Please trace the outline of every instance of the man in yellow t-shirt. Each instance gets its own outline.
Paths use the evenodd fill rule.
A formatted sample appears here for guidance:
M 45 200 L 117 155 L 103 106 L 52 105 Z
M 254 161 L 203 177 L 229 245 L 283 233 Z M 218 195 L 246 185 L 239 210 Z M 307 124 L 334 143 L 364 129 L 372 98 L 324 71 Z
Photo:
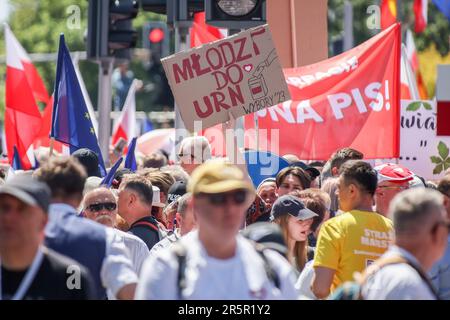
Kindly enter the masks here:
M 393 222 L 372 210 L 373 198 L 377 185 L 377 174 L 368 163 L 360 160 L 350 160 L 343 165 L 340 172 L 338 193 L 340 210 L 344 213 L 324 223 L 320 230 L 314 260 L 315 276 L 312 283 L 312 290 L 317 298 L 325 298 L 338 286 L 346 281 L 352 281 L 355 272 L 361 272 L 388 249 L 389 244 L 393 241 Z

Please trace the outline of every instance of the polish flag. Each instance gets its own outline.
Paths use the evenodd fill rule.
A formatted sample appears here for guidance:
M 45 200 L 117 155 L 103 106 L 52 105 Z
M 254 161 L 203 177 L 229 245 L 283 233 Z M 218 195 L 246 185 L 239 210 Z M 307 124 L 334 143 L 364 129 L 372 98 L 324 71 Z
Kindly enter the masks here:
M 191 48 L 195 47 L 224 38 L 224 36 L 220 29 L 206 24 L 205 16 L 205 12 L 199 12 L 195 13 L 193 23 L 191 29 L 190 27 L 190 32 Z
M 383 30 L 387 28 L 393 24 L 396 23 L 397 17 L 397 5 L 396 0 L 381 0 L 381 29 Z
M 414 6 L 413 6 L 415 17 L 415 26 L 414 30 L 416 33 L 420 33 L 424 31 L 427 25 L 428 7 L 428 0 L 414 0 Z
M 136 134 L 136 104 L 135 97 L 136 89 L 138 81 L 134 79 L 129 89 L 122 111 L 120 116 L 116 122 L 114 126 L 112 141 L 113 146 L 122 138 L 130 143 L 132 139 Z
M 51 131 L 52 124 L 53 98 L 53 94 L 49 100 L 44 110 L 42 117 L 42 124 L 40 130 L 35 139 L 33 144 L 35 149 L 42 147 L 50 148 L 51 144 L 51 140 L 49 136 Z M 69 146 L 61 142 L 54 140 L 53 143 L 53 148 L 56 152 L 64 154 L 70 154 Z
M 419 67 L 419 62 L 416 48 L 412 32 L 408 29 L 406 32 L 406 51 L 407 57 L 411 65 L 413 71 L 416 76 L 417 81 L 417 85 L 420 98 L 424 100 L 428 99 L 427 89 L 426 88 Z
M 400 78 L 401 82 L 401 99 L 408 100 L 420 100 L 419 96 L 416 79 L 410 63 L 408 60 L 406 52 L 406 47 L 402 44 L 401 55 L 401 74 Z
M 6 58 L 7 69 L 6 72 L 6 89 L 5 128 L 5 132 L 8 156 L 10 162 L 12 165 L 14 150 L 14 146 L 16 147 L 23 167 L 26 171 L 34 166 L 33 142 L 40 130 L 41 126 L 42 117 L 37 105 L 36 100 L 44 102 L 48 102 L 48 96 L 43 83 L 25 51 L 13 34 L 7 24 L 5 24 Z

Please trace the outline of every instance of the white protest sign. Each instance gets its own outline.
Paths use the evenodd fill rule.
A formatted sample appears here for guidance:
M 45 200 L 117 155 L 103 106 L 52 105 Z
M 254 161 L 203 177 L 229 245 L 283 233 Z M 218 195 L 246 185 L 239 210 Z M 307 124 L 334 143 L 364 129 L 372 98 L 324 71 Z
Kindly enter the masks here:
M 400 156 L 399 163 L 405 166 L 418 175 L 430 180 L 438 180 L 442 178 L 444 173 L 450 166 L 449 147 L 450 149 L 450 137 L 440 136 L 436 136 L 436 101 L 431 101 L 401 100 Z
M 194 121 L 200 121 L 203 129 L 228 121 L 230 111 L 235 118 L 290 100 L 290 95 L 268 26 L 263 26 L 247 30 L 230 37 L 172 55 L 161 60 L 169 83 L 187 130 L 194 131 Z

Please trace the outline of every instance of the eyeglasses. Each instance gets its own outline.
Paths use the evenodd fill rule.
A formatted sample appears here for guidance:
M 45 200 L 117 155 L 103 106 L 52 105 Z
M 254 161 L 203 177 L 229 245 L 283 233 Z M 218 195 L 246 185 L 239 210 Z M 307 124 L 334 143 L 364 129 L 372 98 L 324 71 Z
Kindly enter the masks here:
M 112 211 L 116 209 L 117 207 L 116 203 L 110 202 L 106 203 L 100 203 L 92 204 L 86 207 L 89 211 L 98 212 L 104 209 L 105 209 L 108 211 Z
M 243 204 L 246 200 L 247 195 L 247 191 L 243 190 L 239 190 L 239 191 L 225 193 L 211 194 L 203 194 L 203 196 L 207 197 L 209 201 L 212 205 L 218 206 L 223 205 L 229 201 L 226 199 L 230 198 L 232 199 L 234 203 L 239 205 Z

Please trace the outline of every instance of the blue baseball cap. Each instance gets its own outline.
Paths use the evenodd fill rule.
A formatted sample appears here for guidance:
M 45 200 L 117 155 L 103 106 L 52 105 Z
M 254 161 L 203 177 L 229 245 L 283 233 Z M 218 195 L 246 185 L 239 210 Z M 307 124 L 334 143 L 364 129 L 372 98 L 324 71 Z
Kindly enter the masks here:
M 277 199 L 274 203 L 272 207 L 271 214 L 271 220 L 275 219 L 288 214 L 292 216 L 298 220 L 304 221 L 318 216 L 319 215 L 306 207 L 299 198 L 291 195 L 283 195 Z

